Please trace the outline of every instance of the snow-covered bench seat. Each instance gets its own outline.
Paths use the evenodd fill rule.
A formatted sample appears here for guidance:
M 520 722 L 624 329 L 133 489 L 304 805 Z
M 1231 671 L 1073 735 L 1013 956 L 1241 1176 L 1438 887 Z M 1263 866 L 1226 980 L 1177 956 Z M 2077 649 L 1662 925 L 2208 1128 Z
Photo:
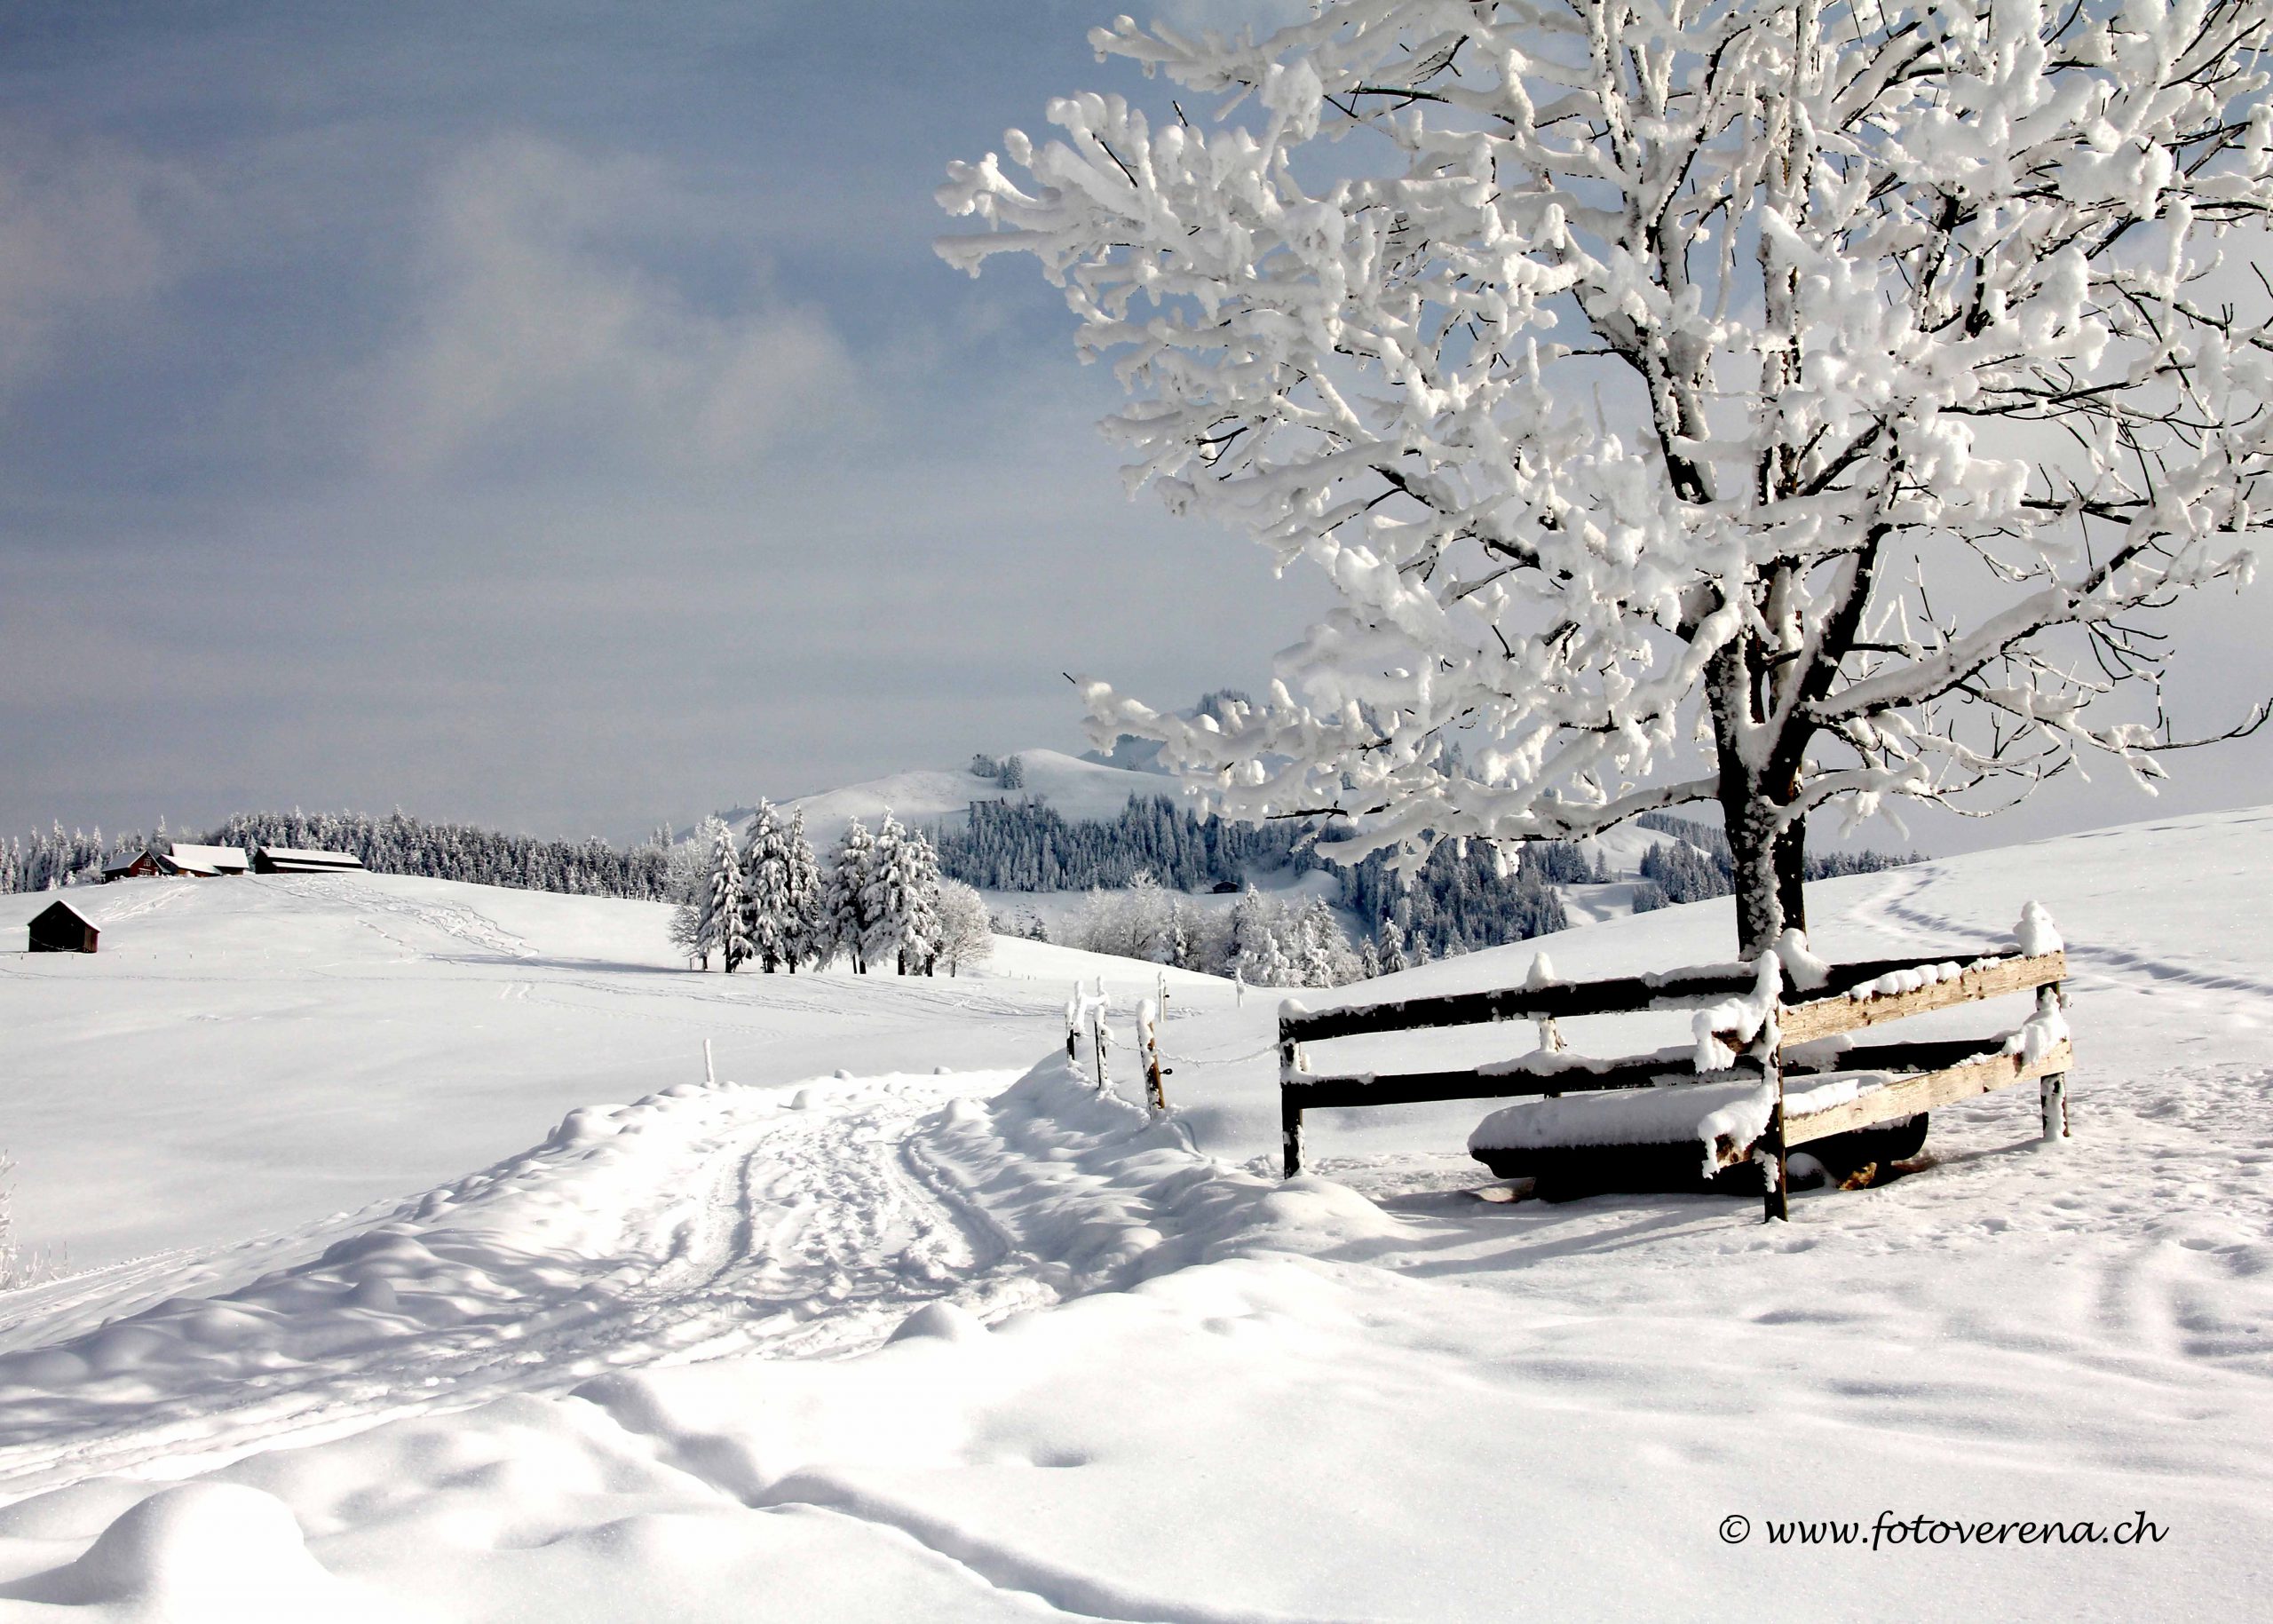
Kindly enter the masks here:
M 1488 1114 L 1469 1137 L 1468 1151 L 1500 1178 L 1534 1178 L 1544 1194 L 1605 1188 L 1682 1190 L 1707 1185 L 1756 1188 L 1753 1151 L 1770 1125 L 1776 1105 L 1774 1082 L 1763 1074 L 1736 1081 L 1691 1082 L 1647 1089 L 1574 1095 L 1521 1103 Z M 1810 1120 L 1893 1085 L 1898 1077 L 1887 1072 L 1840 1071 L 1786 1079 L 1783 1099 L 1787 1145 L 1807 1142 Z M 1829 1137 L 1828 1161 L 1841 1175 L 1865 1163 L 1916 1154 L 1926 1135 L 1925 1115 L 1919 1113 Z

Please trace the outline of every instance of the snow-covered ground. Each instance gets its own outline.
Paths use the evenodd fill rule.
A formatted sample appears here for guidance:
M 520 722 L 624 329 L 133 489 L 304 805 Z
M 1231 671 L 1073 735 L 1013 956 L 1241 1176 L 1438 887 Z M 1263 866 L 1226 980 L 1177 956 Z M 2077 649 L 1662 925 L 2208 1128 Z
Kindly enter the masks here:
M 1485 1202 L 1461 1145 L 1487 1101 L 1313 1117 L 1314 1176 L 1269 1177 L 1277 1130 L 1269 1000 L 1192 978 L 1171 992 L 1169 1121 L 1093 1090 L 1061 1060 L 1064 949 L 1007 946 L 1002 975 L 963 984 L 684 976 L 642 964 L 631 907 L 378 880 L 118 895 L 96 959 L 0 958 L 0 1066 L 23 1218 L 119 1251 L 152 1242 L 102 1207 L 183 1208 L 196 1243 L 0 1300 L 0 1619 L 1346 1619 L 2256 1616 L 2273 1548 L 2273 811 L 2143 825 L 1817 886 L 1817 946 L 1835 957 L 1988 942 L 2041 897 L 2071 943 L 2076 1139 L 2039 1150 L 2029 1089 L 1936 1114 L 1927 1168 L 1869 1192 L 1803 1193 L 1789 1226 L 1762 1226 L 1756 1203 L 1702 1196 Z M 1502 983 L 1543 946 L 1565 977 L 1726 957 L 1732 918 L 1726 900 L 1605 923 L 1406 973 L 1363 997 Z M 1399 1068 L 1525 1045 L 1506 1028 L 1396 1044 Z M 396 1201 L 337 1218 L 320 1192 L 383 1187 L 321 1160 L 402 1168 Z M 2017 1522 L 2139 1525 L 2145 1542 L 2023 1545 Z M 226 1145 L 228 1184 L 279 1184 L 267 1197 L 209 1194 L 184 1170 Z M 1777 1542 L 1791 1520 L 1857 1524 L 1857 1544 Z M 1651 1022 L 1570 1026 L 1585 1048 L 1639 1046 Z M 1924 1546 L 1871 1530 L 1880 1517 L 1965 1524 Z M 706 1030 L 733 1083 L 699 1081 Z M 251 1215 L 281 1233 L 241 1247 Z

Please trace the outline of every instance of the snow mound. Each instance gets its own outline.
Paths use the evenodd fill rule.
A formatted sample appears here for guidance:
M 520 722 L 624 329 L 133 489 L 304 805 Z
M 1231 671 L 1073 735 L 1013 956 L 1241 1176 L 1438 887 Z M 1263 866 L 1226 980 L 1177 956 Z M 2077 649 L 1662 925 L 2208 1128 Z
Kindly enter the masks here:
M 188 1624 L 242 1624 L 268 1620 L 291 1624 L 312 1618 L 338 1619 L 375 1617 L 308 1553 L 293 1512 L 281 1500 L 252 1487 L 221 1482 L 196 1482 L 164 1489 L 142 1500 L 111 1523 L 76 1561 L 27 1586 L 27 1598 L 71 1605 L 116 1604 L 132 1608 L 132 1615 Z

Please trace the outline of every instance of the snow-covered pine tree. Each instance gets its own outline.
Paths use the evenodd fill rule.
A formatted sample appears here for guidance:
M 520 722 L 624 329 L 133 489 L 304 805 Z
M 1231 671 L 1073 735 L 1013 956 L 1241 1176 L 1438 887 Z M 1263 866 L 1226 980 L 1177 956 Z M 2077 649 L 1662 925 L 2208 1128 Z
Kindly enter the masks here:
M 2160 709 L 2165 645 L 2141 623 L 2192 588 L 2248 579 L 2273 470 L 2273 300 L 2234 263 L 2273 208 L 2266 0 L 2044 6 L 1973 0 L 1813 5 L 1782 0 L 1609 0 L 1564 8 L 1422 0 L 1329 0 L 1262 38 L 1116 22 L 1089 43 L 1216 103 L 1193 124 L 1093 94 L 1049 104 L 1064 140 L 1006 137 L 1008 161 L 952 165 L 940 202 L 994 229 L 939 245 L 973 273 L 993 253 L 1031 250 L 1069 301 L 1085 357 L 1114 352 L 1131 406 L 1109 424 L 1172 508 L 1249 530 L 1280 561 L 1316 565 L 1342 602 L 1287 655 L 1263 703 L 1227 705 L 1206 725 L 1086 685 L 1094 739 L 1144 738 L 1232 816 L 1342 813 L 1348 857 L 1447 840 L 1579 839 L 1652 809 L 1716 802 L 1732 849 L 1740 951 L 1751 957 L 1804 919 L 1805 828 L 1819 808 L 1866 817 L 1895 799 L 2016 798 L 2076 758 L 2104 754 L 2145 784 L 2179 745 Z
M 1378 932 L 1378 952 L 1382 973 L 1394 973 L 1408 968 L 1405 933 L 1392 915 L 1383 919 Z
M 932 975 L 941 951 L 943 925 L 939 911 L 942 883 L 937 853 L 928 836 L 920 829 L 907 831 L 904 840 L 908 890 L 908 916 L 903 953 L 909 969 Z
M 887 808 L 869 853 L 867 879 L 864 894 L 862 957 L 866 963 L 879 965 L 891 963 L 897 974 L 908 973 L 907 947 L 913 908 L 907 832 Z
M 787 900 L 784 925 L 785 966 L 793 975 L 802 964 L 822 968 L 833 955 L 834 923 L 827 907 L 826 886 L 818 859 L 805 829 L 803 808 L 794 809 L 784 834 Z
M 847 826 L 831 859 L 821 893 L 821 915 L 828 925 L 828 946 L 819 962 L 825 964 L 841 951 L 851 958 L 855 974 L 867 973 L 867 945 L 870 923 L 869 899 L 875 841 L 864 823 L 856 819 Z
M 1232 908 L 1229 968 L 1251 986 L 1271 986 L 1286 985 L 1293 973 L 1285 951 L 1283 911 L 1272 901 L 1261 896 L 1251 883 Z
M 743 907 L 745 928 L 752 953 L 765 974 L 785 967 L 794 969 L 801 926 L 791 894 L 790 858 L 788 834 L 771 803 L 761 797 L 749 828 L 743 860 Z
M 718 953 L 725 973 L 731 974 L 748 958 L 751 949 L 746 923 L 740 856 L 732 828 L 721 819 L 712 819 L 715 825 L 707 872 L 703 923 L 708 945 Z

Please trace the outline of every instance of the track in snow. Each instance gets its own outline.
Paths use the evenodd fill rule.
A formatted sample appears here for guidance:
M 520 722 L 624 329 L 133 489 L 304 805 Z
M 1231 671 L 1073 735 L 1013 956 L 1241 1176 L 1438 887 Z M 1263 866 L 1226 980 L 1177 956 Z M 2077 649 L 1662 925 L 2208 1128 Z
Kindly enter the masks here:
M 289 1438 L 307 1440 L 424 1411 L 463 1408 L 511 1393 L 561 1391 L 605 1371 L 743 1355 L 825 1359 L 878 1344 L 917 1306 L 948 1299 L 987 1319 L 1050 1299 L 987 1224 L 907 1149 L 918 1121 L 954 1097 L 1002 1088 L 1004 1074 L 818 1083 L 798 1090 L 684 1089 L 617 1111 L 575 1113 L 548 1146 L 414 1203 L 306 1261 L 218 1299 L 175 1299 L 55 1346 L 49 1339 L 65 1326 L 94 1324 L 122 1283 L 98 1277 L 76 1317 L 67 1282 L 41 1295 L 42 1347 L 0 1359 L 0 1494 L 14 1496 L 60 1481 L 157 1465 L 170 1477 Z

